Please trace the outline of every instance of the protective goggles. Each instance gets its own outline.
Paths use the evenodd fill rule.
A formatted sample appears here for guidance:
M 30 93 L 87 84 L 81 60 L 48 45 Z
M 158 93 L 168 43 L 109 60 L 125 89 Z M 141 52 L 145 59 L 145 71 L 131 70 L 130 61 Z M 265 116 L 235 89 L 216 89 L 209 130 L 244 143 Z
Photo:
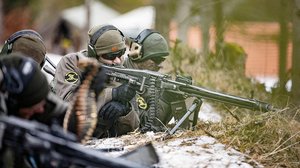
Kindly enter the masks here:
M 105 54 L 103 54 L 100 56 L 104 59 L 109 60 L 113 60 L 117 58 L 115 57 L 119 57 L 119 58 L 123 55 L 125 54 L 126 48 L 123 49 L 118 51 Z

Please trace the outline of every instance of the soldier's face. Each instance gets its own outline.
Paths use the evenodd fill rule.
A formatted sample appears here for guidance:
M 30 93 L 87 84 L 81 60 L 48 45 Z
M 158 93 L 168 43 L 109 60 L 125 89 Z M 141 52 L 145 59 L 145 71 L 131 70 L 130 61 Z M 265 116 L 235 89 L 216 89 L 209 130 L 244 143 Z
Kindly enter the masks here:
M 44 112 L 44 107 L 46 103 L 46 100 L 42 100 L 42 101 L 30 107 L 26 107 L 22 108 L 19 109 L 19 113 L 18 113 L 20 117 L 25 119 L 29 119 L 35 114 L 39 114 Z
M 142 62 L 136 63 L 138 67 L 138 69 L 144 69 L 154 71 L 159 71 L 161 67 L 160 64 L 156 64 L 153 60 L 149 59 L 147 60 Z

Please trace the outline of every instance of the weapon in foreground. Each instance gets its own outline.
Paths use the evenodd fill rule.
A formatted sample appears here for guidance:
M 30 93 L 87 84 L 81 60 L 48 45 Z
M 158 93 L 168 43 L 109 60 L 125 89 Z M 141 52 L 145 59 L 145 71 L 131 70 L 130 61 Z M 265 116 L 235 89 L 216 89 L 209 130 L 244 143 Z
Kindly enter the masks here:
M 187 98 L 188 97 L 196 97 L 199 101 L 194 103 L 192 106 L 195 105 L 198 107 L 200 107 L 202 103 L 201 99 L 206 99 L 233 105 L 238 107 L 245 108 L 252 110 L 256 110 L 266 112 L 275 110 L 272 105 L 255 99 L 250 99 L 231 95 L 213 91 L 197 86 L 192 85 L 192 81 L 181 77 L 176 78 L 176 80 L 172 80 L 170 75 L 163 74 L 147 70 L 127 69 L 129 68 L 112 67 L 103 65 L 102 67 L 107 71 L 106 74 L 113 79 L 120 82 L 127 82 L 138 87 L 138 90 L 142 92 L 145 90 L 149 90 L 152 97 L 149 98 L 150 109 L 149 124 L 145 127 L 151 127 L 151 122 L 154 120 L 156 111 L 156 104 L 158 99 L 160 95 L 163 91 L 167 91 L 182 95 Z M 191 107 L 189 110 L 195 111 L 196 107 Z
M 102 152 L 87 148 L 75 142 L 76 139 L 74 135 L 70 133 L 65 133 L 61 127 L 54 125 L 50 128 L 47 126 L 37 122 L 24 120 L 19 118 L 14 117 L 0 116 L 0 134 L 1 143 L 0 149 L 5 146 L 19 152 L 18 154 L 28 154 L 31 156 L 38 156 L 37 163 L 41 163 L 41 167 L 57 167 L 61 168 L 68 167 L 112 167 L 122 167 L 126 168 L 139 167 L 150 167 L 150 165 L 144 166 L 146 165 L 139 164 L 133 161 L 127 160 L 123 158 L 113 158 L 107 156 Z M 152 153 L 151 155 L 156 157 L 155 163 L 159 162 L 156 154 Z

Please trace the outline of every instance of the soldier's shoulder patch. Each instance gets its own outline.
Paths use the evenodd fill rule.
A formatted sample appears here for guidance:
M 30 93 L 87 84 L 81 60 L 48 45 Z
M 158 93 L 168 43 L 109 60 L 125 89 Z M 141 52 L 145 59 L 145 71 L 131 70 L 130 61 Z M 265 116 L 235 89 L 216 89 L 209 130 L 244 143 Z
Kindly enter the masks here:
M 78 81 L 79 77 L 79 75 L 75 72 L 72 71 L 65 74 L 65 82 L 74 83 L 76 83 Z

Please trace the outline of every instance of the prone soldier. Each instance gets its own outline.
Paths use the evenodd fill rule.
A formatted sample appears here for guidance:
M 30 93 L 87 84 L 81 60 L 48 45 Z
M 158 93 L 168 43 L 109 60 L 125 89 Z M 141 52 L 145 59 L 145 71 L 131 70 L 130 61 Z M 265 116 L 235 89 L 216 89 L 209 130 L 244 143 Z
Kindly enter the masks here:
M 43 39 L 39 33 L 33 30 L 29 29 L 23 29 L 25 30 L 21 30 L 14 33 L 6 40 L 4 45 L 1 50 L 0 55 L 5 56 L 5 55 L 9 55 L 11 53 L 17 53 L 17 52 L 21 53 L 25 56 L 30 57 L 40 65 L 40 68 L 44 66 L 46 54 L 46 48 Z
M 97 59 L 101 63 L 110 66 L 120 66 L 122 62 L 122 57 L 126 50 L 124 34 L 118 29 L 111 25 L 102 25 L 100 26 L 96 26 L 89 30 L 88 34 L 90 39 L 87 50 L 83 50 L 79 52 L 65 55 L 60 61 L 57 66 L 54 78 L 52 82 L 52 86 L 55 93 L 65 101 L 71 101 L 77 87 L 82 81 L 82 73 L 78 66 L 78 61 L 89 57 Z M 97 127 L 94 133 L 94 137 L 100 138 L 125 134 L 138 128 L 139 123 L 139 119 L 137 115 L 133 110 L 129 101 L 135 96 L 135 90 L 129 84 L 122 84 L 109 80 L 105 89 L 101 92 L 96 92 L 98 98 L 97 101 L 97 109 L 99 117 Z M 101 87 L 101 82 L 98 86 Z
M 44 74 L 40 71 L 40 67 L 34 60 L 19 53 L 13 53 L 8 56 L 5 56 L 0 59 L 0 113 L 0 117 L 4 115 L 17 117 L 29 120 L 34 120 L 50 126 L 56 124 L 62 126 L 65 121 L 67 112 L 72 108 L 72 104 L 65 102 L 49 91 L 49 87 L 48 82 Z M 5 168 L 12 164 L 10 161 L 14 160 L 15 167 L 27 167 L 28 162 L 27 157 L 19 156 L 19 154 L 15 155 L 14 152 L 1 147 L 1 135 L 0 138 L 0 165 L 4 165 Z M 87 133 L 82 133 L 76 130 L 79 125 L 85 130 L 89 130 L 93 131 L 94 127 L 90 129 L 91 125 L 89 125 L 91 121 L 81 122 L 76 118 L 71 118 L 69 126 L 67 130 L 76 133 L 77 137 L 74 136 L 75 140 L 83 142 L 82 139 L 86 140 L 90 135 Z M 99 93 L 102 88 L 96 87 L 94 89 L 93 81 L 90 86 L 92 94 L 96 89 Z M 88 118 L 89 112 L 84 113 Z M 97 80 L 99 84 L 105 82 Z M 72 113 L 73 116 L 78 114 Z M 6 159 L 8 158 L 14 158 L 12 159 Z M 95 101 L 95 99 L 91 101 Z
M 170 92 L 164 91 L 162 92 L 160 97 L 157 101 L 157 105 L 155 113 L 157 118 L 152 122 L 154 123 L 149 123 L 149 117 L 151 112 L 149 106 L 151 106 L 150 100 L 151 94 L 148 89 L 146 92 L 142 93 L 137 92 L 136 98 L 132 100 L 135 109 L 139 115 L 140 121 L 140 127 L 142 132 L 149 131 L 164 131 L 165 129 L 164 125 L 167 125 L 173 116 L 177 121 L 184 115 L 187 110 L 185 100 L 182 95 L 174 94 Z M 169 49 L 168 44 L 164 37 L 158 32 L 154 30 L 150 29 L 145 29 L 135 38 L 131 40 L 130 48 L 129 52 L 128 57 L 124 62 L 124 66 L 127 68 L 138 69 L 144 69 L 154 71 L 159 71 L 161 67 L 161 64 L 166 58 L 169 54 Z M 185 122 L 183 127 L 187 127 L 187 122 Z
M 50 119 L 56 119 L 56 122 L 62 123 L 64 112 L 68 106 L 62 100 L 55 98 L 53 94 L 49 93 L 49 88 L 47 80 L 43 73 L 39 70 L 39 65 L 29 57 L 25 58 L 22 54 L 17 53 L 13 53 L 7 56 L 1 58 L 1 69 L 2 83 L 1 88 L 5 94 L 1 94 L 3 98 L 1 106 L 2 110 L 1 111 L 2 114 L 11 115 L 15 115 L 22 118 L 29 119 L 36 119 L 47 124 L 51 124 L 52 120 Z M 55 109 L 57 111 L 51 111 Z
M 46 78 L 39 69 L 39 65 L 29 57 L 26 57 L 16 53 L 13 53 L 8 56 L 5 56 L 0 59 L 0 78 L 1 88 L 0 99 L 1 103 L 0 108 L 1 108 L 0 115 L 16 116 L 25 119 L 32 120 L 36 120 L 44 123 L 49 125 L 53 122 L 62 123 L 64 112 L 68 107 L 61 101 L 59 103 L 59 99 L 55 99 L 53 95 L 49 94 L 49 90 L 48 83 Z M 16 155 L 13 154 L 14 151 L 1 151 L 2 156 L 1 163 L 4 167 L 9 167 L 10 163 L 14 159 L 6 159 L 8 158 L 12 158 Z M 18 161 L 21 161 L 15 166 L 22 167 L 26 165 L 23 159 Z M 54 111 L 52 110 L 57 109 Z

